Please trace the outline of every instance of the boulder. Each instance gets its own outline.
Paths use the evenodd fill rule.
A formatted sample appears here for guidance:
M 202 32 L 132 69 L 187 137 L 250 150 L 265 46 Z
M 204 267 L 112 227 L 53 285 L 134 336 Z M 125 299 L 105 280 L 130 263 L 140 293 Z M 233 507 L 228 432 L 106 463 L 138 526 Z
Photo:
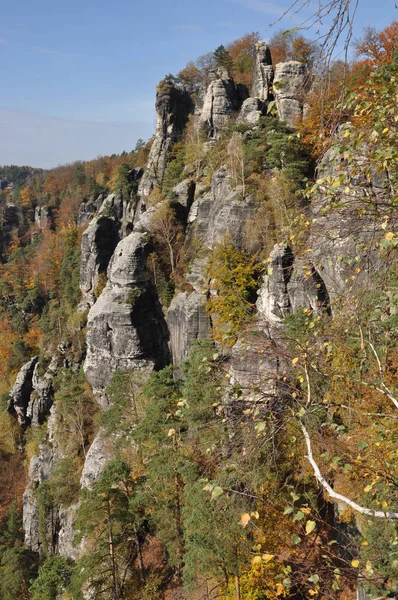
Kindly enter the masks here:
M 259 100 L 255 98 L 248 98 L 243 102 L 241 110 L 238 118 L 237 123 L 249 125 L 253 127 L 257 125 L 263 113 L 263 108 L 264 104 Z

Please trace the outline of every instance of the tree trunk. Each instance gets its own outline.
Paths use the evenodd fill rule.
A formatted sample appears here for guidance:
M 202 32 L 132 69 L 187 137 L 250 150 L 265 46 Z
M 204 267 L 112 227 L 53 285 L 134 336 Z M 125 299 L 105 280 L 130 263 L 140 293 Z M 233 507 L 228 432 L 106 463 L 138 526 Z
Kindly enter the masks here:
M 108 530 L 109 550 L 109 554 L 111 562 L 112 584 L 112 600 L 118 600 L 117 579 L 116 566 L 114 546 L 111 518 L 110 503 L 108 499 L 107 504 Z
M 240 579 L 239 575 L 236 575 L 235 578 L 235 584 L 236 596 L 236 600 L 241 600 L 241 594 L 240 583 Z
M 141 582 L 145 583 L 145 568 L 142 554 L 141 545 L 138 532 L 136 530 L 135 533 L 135 542 L 137 551 L 137 555 L 139 567 L 140 578 Z

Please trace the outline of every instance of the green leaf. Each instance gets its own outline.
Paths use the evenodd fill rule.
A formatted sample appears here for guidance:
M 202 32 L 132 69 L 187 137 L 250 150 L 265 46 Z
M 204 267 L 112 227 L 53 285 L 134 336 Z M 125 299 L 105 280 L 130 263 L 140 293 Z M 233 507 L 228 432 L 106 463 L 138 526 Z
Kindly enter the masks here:
M 301 543 L 302 539 L 296 534 L 293 534 L 292 538 L 293 542 L 293 543 L 297 545 L 297 544 Z
M 297 521 L 303 519 L 305 515 L 304 514 L 302 511 L 298 511 L 293 518 L 293 521 Z
M 368 443 L 366 441 L 360 440 L 358 443 L 358 449 L 361 450 L 362 450 L 368 447 Z
M 215 486 L 213 489 L 211 497 L 212 501 L 213 500 L 221 496 L 224 492 L 222 488 L 218 486 Z
M 319 576 L 316 574 L 312 575 L 312 576 L 308 578 L 308 582 L 309 581 L 313 583 L 316 584 L 319 582 Z

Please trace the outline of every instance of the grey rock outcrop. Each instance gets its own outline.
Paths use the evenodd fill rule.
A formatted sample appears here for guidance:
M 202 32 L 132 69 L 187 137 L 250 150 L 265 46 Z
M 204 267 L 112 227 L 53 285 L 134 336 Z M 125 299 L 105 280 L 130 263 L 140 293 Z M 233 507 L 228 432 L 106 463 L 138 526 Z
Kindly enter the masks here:
M 28 407 L 31 400 L 31 395 L 34 389 L 33 382 L 33 375 L 39 358 L 36 356 L 22 366 L 18 374 L 14 385 L 9 397 L 9 407 L 11 411 L 14 411 L 22 427 L 26 427 L 30 424 L 31 420 L 28 416 Z
M 306 80 L 307 72 L 304 64 L 297 61 L 290 61 L 283 63 L 278 63 L 275 68 L 273 86 L 277 110 L 279 118 L 291 127 L 295 127 L 302 117 L 306 87 Z
M 148 369 L 154 366 L 161 368 L 169 362 L 168 335 L 162 310 L 155 291 L 151 286 L 146 268 L 146 259 L 151 247 L 148 233 L 133 232 L 118 243 L 108 269 L 108 283 L 89 313 L 87 328 L 87 352 L 84 368 L 87 380 L 100 395 L 108 384 L 112 373 L 116 370 Z
M 121 206 L 121 201 L 115 194 L 111 194 L 104 202 L 98 215 L 92 220 L 82 236 L 81 249 L 80 276 L 80 287 L 82 294 L 82 300 L 79 306 L 79 310 L 85 310 L 93 305 L 95 301 L 95 293 L 101 273 L 105 274 L 110 260 L 115 249 L 120 239 L 120 220 L 122 215 Z
M 181 292 L 174 297 L 169 307 L 167 314 L 167 322 L 170 333 L 170 344 L 173 364 L 179 367 L 184 359 L 188 357 L 189 350 L 193 341 L 197 339 L 204 339 L 210 337 L 210 326 L 209 317 L 206 310 L 206 297 L 201 293 L 195 290 L 190 293 L 186 292 Z
M 85 462 L 80 481 L 81 488 L 90 488 L 101 476 L 107 463 L 111 460 L 114 455 L 113 448 L 113 440 L 109 437 L 107 437 L 103 429 L 100 428 L 87 453 Z
M 39 527 L 39 508 L 36 493 L 38 486 L 49 478 L 51 474 L 54 462 L 56 452 L 50 443 L 42 443 L 39 447 L 39 454 L 32 457 L 29 467 L 29 481 L 27 486 L 23 495 L 23 526 L 25 537 L 25 546 L 30 549 L 36 552 L 40 552 L 42 542 Z M 49 547 L 54 549 L 56 544 L 56 531 L 55 522 L 51 523 L 47 523 L 45 534 Z M 55 417 L 53 413 L 49 420 L 47 439 L 52 438 Z
M 264 103 L 272 99 L 272 86 L 274 75 L 274 71 L 272 65 L 272 59 L 270 50 L 264 41 L 258 41 L 255 46 L 255 57 L 253 75 L 253 81 L 252 85 L 251 96 L 258 99 Z
M 58 365 L 58 359 L 54 357 L 46 371 L 41 378 L 39 374 L 39 368 L 38 357 L 34 357 L 21 367 L 9 396 L 9 409 L 15 413 L 21 426 L 25 428 L 29 425 L 37 425 L 42 424 L 50 413 L 53 402 L 53 392 L 52 381 Z
M 193 104 L 190 95 L 186 91 L 178 89 L 172 85 L 161 82 L 157 88 L 156 103 L 156 114 L 157 114 L 155 138 L 151 147 L 145 172 L 141 180 L 139 188 L 139 195 L 143 196 L 147 196 L 155 186 L 161 186 L 166 166 L 168 152 L 173 143 L 175 143 L 184 130 L 190 114 L 193 110 Z
M 39 374 L 39 363 L 36 363 L 32 379 L 32 383 L 33 389 L 30 396 L 30 400 L 26 411 L 26 415 L 32 425 L 37 425 L 42 424 L 50 413 L 50 410 L 53 404 L 54 398 L 53 381 L 58 365 L 58 360 L 55 356 L 51 361 L 46 371 L 41 378 Z
M 227 126 L 233 113 L 238 110 L 248 95 L 242 88 L 237 86 L 225 68 L 220 67 L 210 72 L 209 78 L 210 82 L 205 95 L 198 123 L 199 128 L 204 131 L 208 138 L 217 139 Z
M 51 226 L 53 222 L 52 219 L 52 209 L 47 206 L 36 206 L 34 216 L 35 224 L 38 228 L 42 230 L 46 229 Z
M 101 193 L 95 201 L 89 200 L 82 202 L 79 208 L 79 212 L 78 221 L 79 226 L 82 226 L 90 222 L 94 215 L 98 212 L 102 205 L 104 200 L 104 197 Z
M 259 99 L 253 98 L 248 98 L 243 102 L 241 110 L 238 118 L 236 123 L 240 123 L 252 126 L 256 126 L 258 123 L 263 113 L 263 108 L 264 104 Z
M 222 167 L 212 176 L 212 183 L 210 191 L 199 197 L 195 200 L 191 208 L 188 219 L 187 242 L 187 247 L 200 240 L 202 247 L 210 249 L 216 244 L 227 238 L 231 240 L 237 247 L 241 248 L 243 243 L 245 224 L 255 213 L 257 205 L 250 197 L 243 197 L 243 191 L 240 186 L 233 190 L 230 185 L 228 169 Z
M 264 282 L 258 292 L 257 309 L 260 318 L 272 325 L 281 323 L 284 318 L 301 308 L 307 308 L 316 313 L 322 310 L 329 311 L 329 296 L 322 278 L 311 264 L 306 265 L 299 261 L 295 261 L 291 249 L 286 244 L 276 244 L 270 254 L 270 260 L 268 268 L 268 273 L 264 278 Z

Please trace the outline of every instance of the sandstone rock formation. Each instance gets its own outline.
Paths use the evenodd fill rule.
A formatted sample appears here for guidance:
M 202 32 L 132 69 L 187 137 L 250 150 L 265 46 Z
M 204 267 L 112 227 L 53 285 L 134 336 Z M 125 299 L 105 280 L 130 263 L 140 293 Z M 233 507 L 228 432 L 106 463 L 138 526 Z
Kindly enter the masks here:
M 96 294 L 95 294 L 100 274 L 106 274 L 106 270 L 115 248 L 120 239 L 120 229 L 121 225 L 120 220 L 122 216 L 121 205 L 121 201 L 115 194 L 111 194 L 104 202 L 98 215 L 90 223 L 86 230 L 83 232 L 81 248 L 80 288 L 82 293 L 82 300 L 80 304 L 80 310 L 85 310 L 95 303 Z
M 242 247 L 245 223 L 248 219 L 254 215 L 256 208 L 255 202 L 249 197 L 243 197 L 243 189 L 239 186 L 233 190 L 230 185 L 228 169 L 222 167 L 212 176 L 212 183 L 210 191 L 198 197 L 194 202 L 191 208 L 188 219 L 187 240 L 188 245 L 194 243 L 195 238 L 201 241 L 204 248 L 210 249 L 217 243 L 229 238 L 240 248 Z
M 46 229 L 52 225 L 52 211 L 50 207 L 46 206 L 37 206 L 35 209 L 34 219 L 37 227 L 42 230 Z
M 255 50 L 255 58 L 253 74 L 253 80 L 251 94 L 252 97 L 258 99 L 264 103 L 272 99 L 272 86 L 274 75 L 274 71 L 272 65 L 271 51 L 263 40 L 256 43 Z
M 173 364 L 180 368 L 182 361 L 188 357 L 189 350 L 193 341 L 197 339 L 204 339 L 209 337 L 210 333 L 210 326 L 209 319 L 206 309 L 206 296 L 195 290 L 190 293 L 186 292 L 181 292 L 174 297 L 169 307 L 167 314 L 167 322 L 170 333 L 170 340 L 171 352 Z
M 221 133 L 226 127 L 232 114 L 239 109 L 242 103 L 248 96 L 247 91 L 236 85 L 226 69 L 222 67 L 220 67 L 210 72 L 209 77 L 210 82 L 203 101 L 203 105 L 199 119 L 199 128 L 203 130 L 207 136 L 212 139 L 217 139 Z
M 96 482 L 101 476 L 106 464 L 110 461 L 113 456 L 113 440 L 107 437 L 103 429 L 101 428 L 98 432 L 87 453 L 84 466 L 80 480 L 80 484 L 82 488 L 90 488 L 92 484 Z
M 303 261 L 296 261 L 290 248 L 285 244 L 276 244 L 270 254 L 270 260 L 267 273 L 264 277 L 264 282 L 258 292 L 257 308 L 260 318 L 273 325 L 281 322 L 287 316 L 295 312 L 300 308 L 311 309 L 315 314 L 323 310 L 329 311 L 329 297 L 324 283 L 319 274 L 311 264 L 303 264 Z
M 139 194 L 144 196 L 148 195 L 154 186 L 161 186 L 166 166 L 167 154 L 172 144 L 176 142 L 183 131 L 188 120 L 188 118 L 193 109 L 193 104 L 190 96 L 186 91 L 178 89 L 172 85 L 161 82 L 157 88 L 156 103 L 156 112 L 157 116 L 155 137 L 150 152 L 145 172 L 140 184 Z
M 295 61 L 289 61 L 284 63 L 279 63 L 276 65 L 273 85 L 275 100 L 279 118 L 291 127 L 295 127 L 298 121 L 302 118 L 305 94 L 306 90 L 306 68 L 303 63 Z
M 126 370 L 151 368 L 155 366 L 161 368 L 169 362 L 168 336 L 162 311 L 157 296 L 150 283 L 146 267 L 146 260 L 150 246 L 148 233 L 133 232 L 121 241 L 116 248 L 108 269 L 108 281 L 104 290 L 90 311 L 87 326 L 87 354 L 84 366 L 86 377 L 93 388 L 101 393 L 106 388 L 113 372 L 117 369 Z

